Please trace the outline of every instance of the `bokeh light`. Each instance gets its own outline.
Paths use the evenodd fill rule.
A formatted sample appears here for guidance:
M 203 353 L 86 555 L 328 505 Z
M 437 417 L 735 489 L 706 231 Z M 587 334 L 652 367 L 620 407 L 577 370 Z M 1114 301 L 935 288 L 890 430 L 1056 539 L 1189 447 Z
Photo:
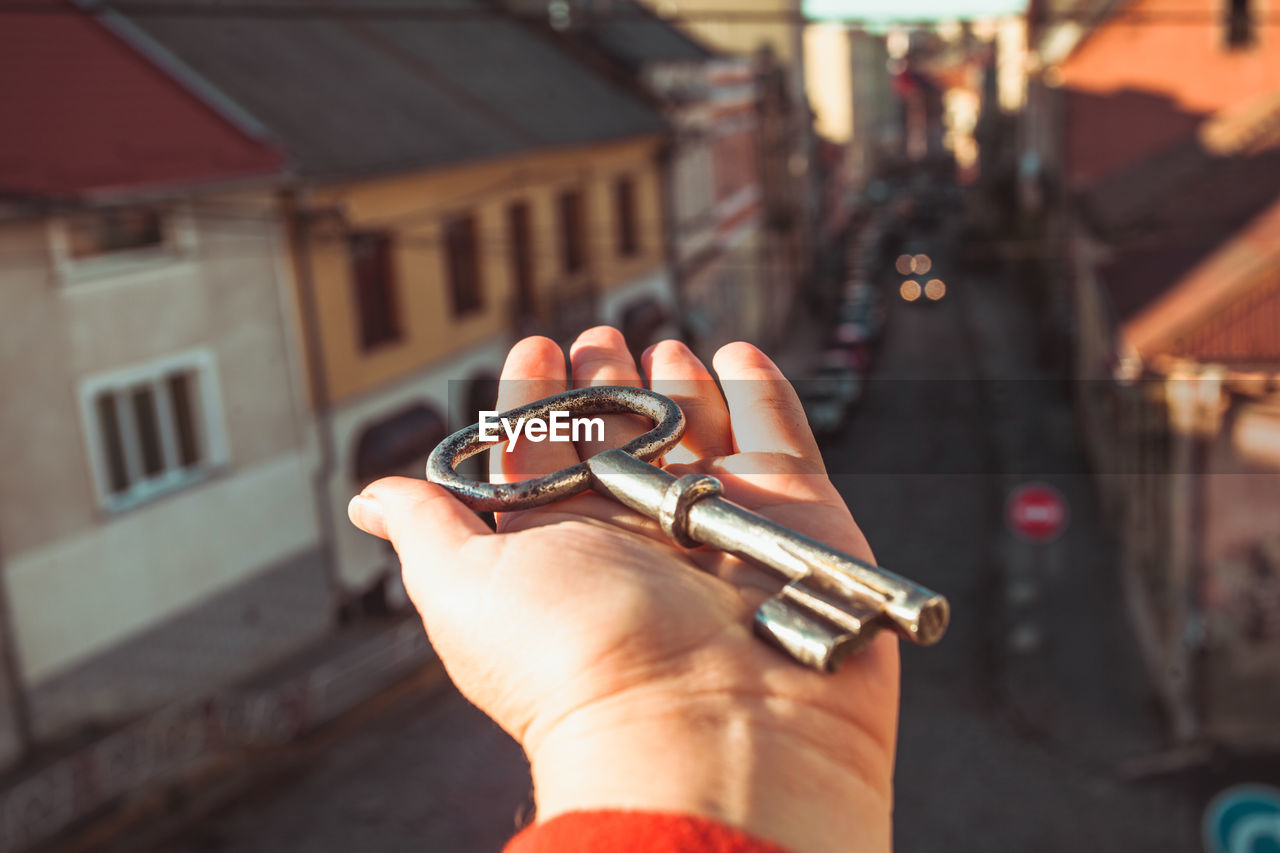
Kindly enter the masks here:
M 894 266 L 900 275 L 908 275 L 912 272 L 913 258 L 911 255 L 903 254 L 898 257 Z
M 924 292 L 928 299 L 935 301 L 942 299 L 946 293 L 946 285 L 941 279 L 935 278 L 929 280 L 924 287 Z
M 921 295 L 922 290 L 920 285 L 917 281 L 911 280 L 907 280 L 902 283 L 899 290 L 901 298 L 909 302 L 916 301 Z
M 910 272 L 923 275 L 930 271 L 932 264 L 931 260 L 927 254 L 916 254 L 910 260 Z

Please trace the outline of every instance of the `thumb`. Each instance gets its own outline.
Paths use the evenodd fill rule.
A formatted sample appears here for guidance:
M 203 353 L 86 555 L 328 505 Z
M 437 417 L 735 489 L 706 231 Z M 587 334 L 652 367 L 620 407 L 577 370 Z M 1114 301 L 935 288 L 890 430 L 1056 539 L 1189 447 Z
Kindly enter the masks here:
M 439 557 L 461 550 L 474 537 L 491 535 L 489 528 L 472 512 L 443 487 L 421 480 L 399 477 L 389 477 L 374 482 L 352 499 L 348 507 L 349 518 L 360 530 L 390 541 L 404 561 L 429 554 L 435 558 L 420 561 L 427 567 L 446 567 L 451 561 Z

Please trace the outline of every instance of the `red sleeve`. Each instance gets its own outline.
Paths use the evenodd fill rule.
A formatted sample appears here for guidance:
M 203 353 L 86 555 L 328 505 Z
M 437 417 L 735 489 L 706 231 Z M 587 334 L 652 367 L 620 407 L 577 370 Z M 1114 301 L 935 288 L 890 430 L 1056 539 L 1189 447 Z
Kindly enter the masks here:
M 789 853 L 784 848 L 774 843 L 753 838 L 738 830 L 705 818 L 685 815 L 619 811 L 593 811 L 570 813 L 527 827 L 508 843 L 503 853 Z

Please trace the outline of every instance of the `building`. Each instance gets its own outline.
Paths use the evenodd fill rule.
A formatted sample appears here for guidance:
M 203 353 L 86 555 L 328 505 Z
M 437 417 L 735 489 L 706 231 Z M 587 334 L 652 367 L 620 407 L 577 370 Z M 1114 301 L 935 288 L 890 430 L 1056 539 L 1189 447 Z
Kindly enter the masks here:
M 492 403 L 493 386 L 511 341 L 521 335 L 540 332 L 564 341 L 600 321 L 626 327 L 641 346 L 676 312 L 663 227 L 661 165 L 667 129 L 660 115 L 640 98 L 557 45 L 535 26 L 492 12 L 472 17 L 196 17 L 139 15 L 118 22 L 137 51 L 169 63 L 175 74 L 254 117 L 287 156 L 295 180 L 282 201 L 307 349 L 311 396 L 323 447 L 319 477 L 327 538 L 336 556 L 336 591 L 346 615 L 404 605 L 397 562 L 387 545 L 352 528 L 344 516 L 348 498 L 374 478 L 398 472 L 420 476 L 428 453 L 449 431 L 466 425 Z
M 789 97 L 801 101 L 805 94 L 804 34 L 805 24 L 802 4 L 796 0 L 684 0 L 673 11 L 682 18 L 681 26 L 718 52 L 726 55 L 753 56 L 765 47 L 783 73 Z M 653 4 L 660 15 L 667 11 L 659 4 Z
M 679 14 L 680 26 L 724 57 L 750 58 L 755 66 L 757 107 L 756 158 L 764 209 L 764 250 L 762 263 L 770 295 L 763 321 L 764 333 L 756 342 L 770 348 L 779 343 L 797 300 L 812 289 L 821 244 L 823 197 L 813 114 L 806 94 L 803 8 L 797 0 L 683 0 L 676 9 L 657 2 L 647 4 L 659 14 Z
M 1049 313 L 1070 317 L 1070 375 L 1075 379 L 1081 424 L 1103 499 L 1122 534 L 1125 588 L 1140 645 L 1175 740 L 1201 739 L 1243 748 L 1275 747 L 1274 719 L 1280 708 L 1280 642 L 1274 519 L 1280 511 L 1280 481 L 1269 445 L 1277 442 L 1273 416 L 1280 360 L 1280 253 L 1280 134 L 1280 48 L 1260 34 L 1250 4 L 1193 4 L 1184 11 L 1204 16 L 1202 26 L 1159 19 L 1157 5 L 1140 0 L 1114 7 L 1070 11 L 1034 5 L 1029 27 L 1037 76 L 1029 86 L 1020 174 L 1023 200 L 1043 219 L 1044 255 L 1065 258 L 1061 278 L 1050 281 Z
M 786 272 L 771 268 L 763 226 L 763 194 L 757 164 L 759 122 L 755 70 L 747 58 L 720 56 L 638 4 L 614 2 L 607 17 L 590 18 L 569 32 L 572 42 L 595 51 L 614 66 L 621 79 L 639 83 L 639 89 L 659 107 L 672 129 L 664 187 L 667 240 L 680 303 L 679 317 L 674 318 L 680 333 L 703 358 L 708 360 L 720 346 L 735 340 L 763 341 L 772 330 L 770 321 L 779 295 L 789 292 L 784 282 L 774 279 Z
M 901 144 L 901 129 L 900 113 L 891 85 L 887 47 L 883 36 L 857 29 L 848 32 L 851 73 L 852 123 L 849 145 L 845 158 L 849 185 L 859 192 L 865 191 L 868 183 L 881 173 L 886 154 Z
M 1069 197 L 1131 164 L 1177 144 L 1209 116 L 1266 95 L 1280 78 L 1280 47 L 1265 37 L 1255 4 L 1243 1 L 1226 7 L 1211 0 L 1195 0 L 1179 7 L 1179 16 L 1162 15 L 1159 0 L 1136 0 L 1115 4 L 1085 0 L 1032 0 L 1027 11 L 1027 55 L 1023 61 L 1029 73 L 1019 138 L 1019 194 L 1028 215 L 1048 215 L 1044 228 L 1050 254 L 1061 256 L 1068 238 Z M 1056 314 L 1069 314 L 1066 304 L 1055 302 Z
M 0 137 L 0 379 L 5 390 L 0 422 L 6 440 L 0 451 L 0 546 L 7 701 L 0 710 L 0 763 L 14 759 L 22 747 L 114 723 L 280 660 L 329 629 L 329 578 L 310 481 L 315 459 L 293 301 L 287 234 L 276 214 L 276 193 L 286 167 L 285 155 L 254 125 L 187 90 L 98 22 L 78 15 L 10 14 L 0 30 L 0 115 L 10 131 Z
M 809 23 L 804 29 L 803 39 L 806 86 L 810 103 L 815 115 L 815 129 L 818 135 L 838 144 L 847 146 L 853 137 L 854 114 L 853 110 L 854 84 L 850 29 L 842 24 L 831 22 Z

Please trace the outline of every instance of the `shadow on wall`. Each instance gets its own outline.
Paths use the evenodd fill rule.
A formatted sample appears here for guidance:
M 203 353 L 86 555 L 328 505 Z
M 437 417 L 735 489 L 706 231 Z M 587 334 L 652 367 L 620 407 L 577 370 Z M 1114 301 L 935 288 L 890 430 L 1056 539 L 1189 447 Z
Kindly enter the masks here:
M 1176 101 L 1165 96 L 1141 90 L 1125 89 L 1106 94 L 1064 88 L 1063 129 L 1066 147 L 1066 163 L 1070 164 L 1069 182 L 1076 186 L 1090 184 L 1129 164 L 1157 153 L 1174 141 L 1193 133 L 1206 114 L 1186 111 Z

